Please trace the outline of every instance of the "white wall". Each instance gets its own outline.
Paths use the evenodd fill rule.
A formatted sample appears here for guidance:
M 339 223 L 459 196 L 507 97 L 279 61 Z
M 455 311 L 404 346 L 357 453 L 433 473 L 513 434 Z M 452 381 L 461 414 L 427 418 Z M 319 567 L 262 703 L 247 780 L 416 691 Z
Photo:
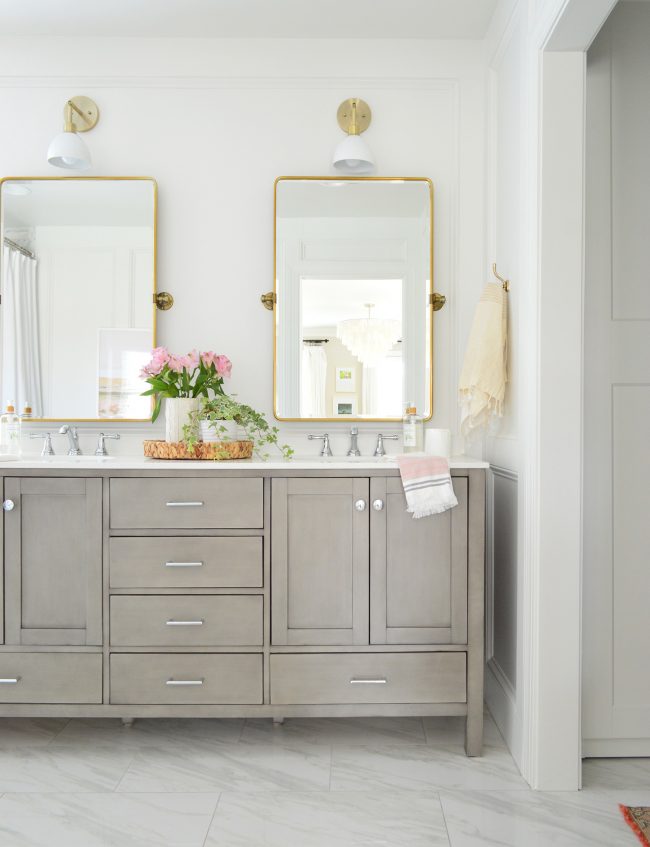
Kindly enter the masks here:
M 521 528 L 519 520 L 521 493 L 519 482 L 521 472 L 520 391 L 521 358 L 519 305 L 523 287 L 531 282 L 525 273 L 526 229 L 526 166 L 525 132 L 527 84 L 527 27 L 526 4 L 519 3 L 501 7 L 489 44 L 490 49 L 487 218 L 489 263 L 496 262 L 499 274 L 511 280 L 508 296 L 508 386 L 504 416 L 497 431 L 485 439 L 485 458 L 492 464 L 488 479 L 488 536 L 487 567 L 486 700 L 517 762 L 522 763 L 523 725 L 519 670 L 521 662 L 522 616 L 520 598 L 523 565 Z
M 259 295 L 272 287 L 273 180 L 279 175 L 328 174 L 330 153 L 341 136 L 335 117 L 339 101 L 351 95 L 363 96 L 373 109 L 373 123 L 366 137 L 377 158 L 380 175 L 430 176 L 435 186 L 435 285 L 448 296 L 448 306 L 436 317 L 435 425 L 457 427 L 456 381 L 467 331 L 484 272 L 484 114 L 485 82 L 482 44 L 477 42 L 383 41 L 373 42 L 99 39 L 15 39 L 0 40 L 0 104 L 3 114 L 19 116 L 16 131 L 5 134 L 0 152 L 0 174 L 61 175 L 44 162 L 50 137 L 60 129 L 63 104 L 68 96 L 81 92 L 96 99 L 102 114 L 97 128 L 86 137 L 93 154 L 96 175 L 151 175 L 159 182 L 158 284 L 176 296 L 173 311 L 159 314 L 159 341 L 175 350 L 212 347 L 229 355 L 234 363 L 231 388 L 253 405 L 272 415 L 272 315 L 259 304 Z M 318 449 L 303 438 L 310 426 L 282 426 L 301 453 Z M 346 425 L 331 425 L 335 453 L 347 448 Z M 122 440 L 120 450 L 137 449 L 143 430 L 141 426 L 134 441 Z M 371 436 L 362 434 L 361 450 L 370 451 Z

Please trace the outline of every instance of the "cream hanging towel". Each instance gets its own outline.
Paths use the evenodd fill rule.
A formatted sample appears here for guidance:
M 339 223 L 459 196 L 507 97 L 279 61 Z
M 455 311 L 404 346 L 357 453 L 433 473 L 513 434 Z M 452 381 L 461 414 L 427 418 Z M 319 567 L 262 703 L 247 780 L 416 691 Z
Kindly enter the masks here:
M 480 428 L 487 428 L 491 418 L 502 416 L 507 378 L 507 294 L 501 284 L 491 282 L 486 284 L 475 312 L 459 384 L 459 399 L 461 406 L 461 433 L 467 437 Z

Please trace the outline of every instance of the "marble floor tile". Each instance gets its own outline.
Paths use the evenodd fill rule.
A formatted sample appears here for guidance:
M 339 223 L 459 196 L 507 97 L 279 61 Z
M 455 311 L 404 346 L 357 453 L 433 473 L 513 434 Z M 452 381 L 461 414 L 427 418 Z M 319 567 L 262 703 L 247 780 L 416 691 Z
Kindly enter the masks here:
M 127 847 L 202 847 L 218 800 L 218 794 L 144 794 L 130 795 L 114 794 L 9 794 L 0 799 L 0 844 L 17 847 Z
M 0 719 L 0 750 L 12 748 L 21 748 L 47 745 L 60 734 L 69 722 L 67 718 L 5 718 Z
M 420 743 L 426 740 L 421 718 L 413 717 L 388 718 L 384 717 L 338 718 L 332 719 L 306 718 L 287 718 L 283 725 L 274 725 L 270 719 L 247 719 L 241 737 L 242 742 L 291 744 L 295 740 L 315 744 L 338 745 L 370 745 L 388 743 Z
M 443 792 L 440 796 L 452 847 L 572 847 L 633 847 L 635 841 L 618 808 L 618 803 L 647 804 L 650 800 L 650 794 L 629 793 L 626 800 L 622 795 L 611 792 L 607 795 L 586 791 L 546 793 L 542 792 Z
M 260 743 L 256 744 L 224 744 L 207 752 L 199 753 L 192 747 L 187 753 L 177 748 L 166 752 L 158 750 L 139 750 L 135 756 L 118 788 L 120 792 L 168 792 L 233 791 L 248 792 L 312 790 L 327 790 L 329 786 L 331 758 L 330 748 L 323 746 L 300 750 Z
M 89 745 L 79 744 L 56 748 L 51 745 L 0 751 L 0 793 L 19 792 L 95 792 L 114 791 L 133 758 L 134 753 L 126 750 L 108 751 Z
M 427 742 L 436 745 L 450 747 L 464 747 L 465 739 L 465 717 L 425 717 L 423 721 Z M 484 716 L 484 746 L 489 747 L 495 747 L 506 748 L 505 743 L 492 717 L 487 712 Z
M 450 847 L 438 797 L 435 792 L 402 794 L 393 792 L 357 793 L 340 794 L 315 792 L 307 793 L 294 792 L 286 795 L 257 794 L 251 795 L 223 794 L 206 840 L 206 847 L 371 847 Z
M 124 727 L 119 719 L 72 719 L 54 741 L 57 746 L 82 743 L 94 745 L 124 747 L 129 749 L 152 748 L 170 750 L 178 745 L 184 749 L 194 746 L 199 750 L 206 750 L 211 744 L 234 743 L 239 741 L 244 724 L 244 719 L 136 719 L 132 727 Z
M 650 758 L 603 758 L 599 759 L 583 759 L 583 788 L 596 788 L 600 787 L 609 789 L 628 788 L 645 788 L 650 789 Z
M 527 784 L 520 775 L 508 751 L 497 748 L 486 748 L 482 757 L 468 758 L 463 751 L 427 744 L 415 745 L 388 745 L 369 747 L 332 748 L 331 791 L 364 791 L 390 789 L 399 790 L 428 790 L 440 788 L 487 790 L 527 789 Z

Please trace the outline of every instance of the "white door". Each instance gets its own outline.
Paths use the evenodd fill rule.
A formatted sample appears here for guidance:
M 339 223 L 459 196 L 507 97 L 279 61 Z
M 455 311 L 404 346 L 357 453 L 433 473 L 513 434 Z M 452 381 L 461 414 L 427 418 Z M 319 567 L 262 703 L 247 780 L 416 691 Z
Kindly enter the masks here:
M 650 158 L 647 150 L 650 122 L 647 93 L 650 76 L 650 3 L 618 5 L 589 52 L 587 80 L 587 207 L 585 313 L 584 460 L 583 751 L 585 755 L 650 755 L 650 469 Z

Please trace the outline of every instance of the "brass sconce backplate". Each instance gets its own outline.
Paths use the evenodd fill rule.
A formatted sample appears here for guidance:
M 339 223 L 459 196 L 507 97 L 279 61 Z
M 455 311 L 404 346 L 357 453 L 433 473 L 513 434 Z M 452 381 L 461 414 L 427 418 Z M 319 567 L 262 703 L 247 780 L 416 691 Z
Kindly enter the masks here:
M 67 119 L 68 115 L 69 103 L 73 105 L 69 116 L 71 121 L 72 127 L 75 132 L 85 132 L 94 128 L 98 121 L 99 117 L 99 110 L 97 105 L 91 98 L 84 96 L 76 96 L 67 101 L 64 110 L 64 119 Z
M 358 98 L 352 98 L 342 102 L 337 111 L 337 120 L 340 127 L 344 132 L 349 133 L 355 119 L 353 114 L 356 106 L 356 132 L 353 134 L 359 134 L 367 130 L 371 122 L 371 110 L 368 104 L 364 101 Z
M 174 303 L 174 298 L 170 293 L 166 292 L 155 292 L 153 299 L 155 304 L 158 309 L 164 311 L 171 309 Z

